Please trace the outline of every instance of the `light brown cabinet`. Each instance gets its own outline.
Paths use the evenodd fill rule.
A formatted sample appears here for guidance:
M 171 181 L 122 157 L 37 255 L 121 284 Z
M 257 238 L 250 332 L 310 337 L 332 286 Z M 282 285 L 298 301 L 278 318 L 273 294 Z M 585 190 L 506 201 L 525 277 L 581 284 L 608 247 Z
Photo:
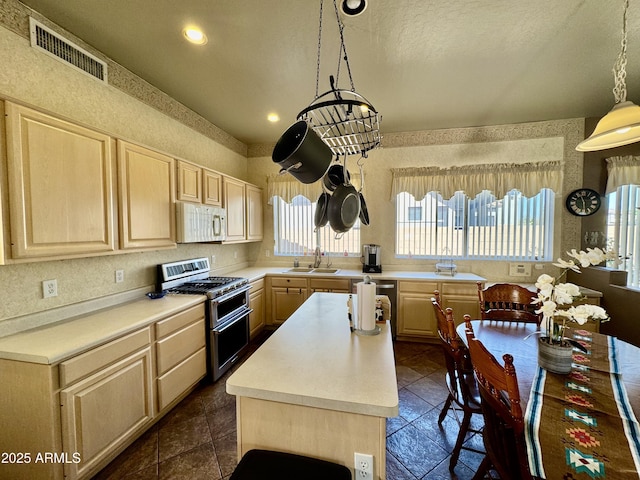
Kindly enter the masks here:
M 112 137 L 6 101 L 7 162 L 12 259 L 80 256 L 112 252 L 116 247 L 115 214 L 115 162 Z
M 119 246 L 123 249 L 176 247 L 175 218 L 175 174 L 174 159 L 144 147 L 120 140 L 118 140 L 118 165 L 120 229 L 121 235 Z
M 203 184 L 202 175 L 202 168 L 198 166 L 182 160 L 177 160 L 177 200 L 201 203 L 203 198 L 202 189 Z
M 150 422 L 154 415 L 153 400 L 153 389 L 152 354 L 148 327 L 141 332 L 146 334 L 146 345 L 142 345 L 138 351 L 131 352 L 115 363 L 110 365 L 107 360 L 111 357 L 111 349 L 120 350 L 121 339 L 96 352 L 91 351 L 71 361 L 81 363 L 90 362 L 95 355 L 105 356 L 100 367 L 87 377 L 61 390 L 60 395 L 63 446 L 64 452 L 77 452 L 81 461 L 77 463 L 72 462 L 65 464 L 65 478 L 79 478 L 90 472 L 116 448 L 135 437 Z
M 263 208 L 262 189 L 247 183 L 245 187 L 246 199 L 246 214 L 247 224 L 246 228 L 247 232 L 246 238 L 250 241 L 258 241 L 263 239 Z
M 222 175 L 219 173 L 209 169 L 203 168 L 203 203 L 214 206 L 221 206 L 223 201 L 222 194 Z
M 251 289 L 249 299 L 249 307 L 253 310 L 250 314 L 249 318 L 250 330 L 250 338 L 252 339 L 261 332 L 265 325 L 265 279 L 260 279 L 251 283 Z
M 246 212 L 245 189 L 245 183 L 239 180 L 229 177 L 223 176 L 223 189 L 224 201 L 223 205 L 226 210 L 227 221 L 226 238 L 226 242 L 234 242 L 246 240 Z
M 270 294 L 271 306 L 271 312 L 270 323 L 275 324 L 280 324 L 287 320 L 304 302 L 308 297 L 307 278 L 303 277 L 271 277 L 271 290 Z
M 309 288 L 310 294 L 316 292 L 350 293 L 350 279 L 346 278 L 342 278 L 338 279 L 334 278 L 309 278 Z
M 397 337 L 401 340 L 429 340 L 438 338 L 437 322 L 431 301 L 435 290 L 440 291 L 441 301 L 444 308 L 451 307 L 454 311 L 456 324 L 462 323 L 464 314 L 469 314 L 474 318 L 479 318 L 480 314 L 477 293 L 477 287 L 475 282 L 440 282 L 418 281 L 398 281 L 398 294 Z
M 4 392 L 0 397 L 0 424 L 4 427 L 0 439 L 0 452 L 31 452 L 30 464 L 1 465 L 0 477 L 19 480 L 54 479 L 86 479 L 96 474 L 118 452 L 122 450 L 180 401 L 206 373 L 204 306 L 198 304 L 55 364 L 44 364 L 0 358 L 0 375 Z M 35 462 L 35 454 L 50 452 L 68 460 L 64 462 Z M 127 310 L 145 316 L 138 303 Z
M 186 390 L 206 375 L 206 349 L 204 312 L 202 306 L 195 306 L 182 313 L 156 323 L 156 335 L 158 339 L 156 345 L 158 411 L 162 411 Z

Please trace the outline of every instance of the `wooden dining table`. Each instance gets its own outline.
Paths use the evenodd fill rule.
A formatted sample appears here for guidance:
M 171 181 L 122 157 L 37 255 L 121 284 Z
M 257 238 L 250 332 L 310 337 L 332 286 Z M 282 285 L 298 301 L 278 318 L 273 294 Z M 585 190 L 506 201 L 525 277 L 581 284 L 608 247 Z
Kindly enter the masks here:
M 500 364 L 504 365 L 503 355 L 507 353 L 512 355 L 517 376 L 523 412 L 527 410 L 528 404 L 531 400 L 531 392 L 534 383 L 540 375 L 537 357 L 538 350 L 537 345 L 540 334 L 539 328 L 536 324 L 504 321 L 486 320 L 472 320 L 472 325 L 475 337 L 491 352 Z M 636 415 L 640 414 L 640 348 L 626 342 L 614 339 L 618 371 L 621 375 L 622 382 L 628 398 L 628 403 Z M 590 476 L 586 478 L 639 478 L 639 474 L 629 475 L 630 470 L 626 470 L 624 474 Z M 467 343 L 465 323 L 461 323 L 457 328 L 457 332 L 465 344 Z M 551 422 L 558 432 L 558 423 L 563 421 L 559 417 Z M 548 422 L 545 426 L 542 421 L 540 429 L 553 428 Z M 612 341 L 609 337 L 603 336 L 600 340 Z M 552 472 L 550 478 L 554 478 L 559 472 Z M 531 466 L 531 452 L 529 452 L 529 458 Z M 619 437 L 624 435 L 620 430 Z M 563 453 L 557 451 L 554 455 Z M 571 478 L 583 478 L 582 476 Z

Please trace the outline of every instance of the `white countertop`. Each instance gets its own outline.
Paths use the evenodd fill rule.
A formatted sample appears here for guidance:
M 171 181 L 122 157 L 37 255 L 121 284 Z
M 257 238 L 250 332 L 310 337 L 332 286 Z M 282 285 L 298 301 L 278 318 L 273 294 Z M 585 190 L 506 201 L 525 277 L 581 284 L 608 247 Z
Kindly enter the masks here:
M 329 274 L 302 272 L 290 272 L 291 267 L 264 267 L 250 267 L 232 271 L 228 273 L 229 275 L 247 278 L 251 281 L 264 277 L 266 275 L 275 275 L 292 276 L 332 278 L 361 278 L 365 275 L 369 275 L 374 282 L 378 279 L 401 280 L 418 280 L 444 282 L 466 282 L 487 281 L 483 277 L 470 273 L 458 273 L 454 276 L 438 274 L 434 272 L 389 270 L 379 274 L 375 273 L 364 273 L 360 270 L 354 269 L 343 269 L 338 267 L 338 272 Z
M 314 293 L 260 348 L 239 367 L 227 381 L 226 388 L 230 394 L 280 402 L 382 417 L 393 417 L 398 415 L 398 395 L 392 339 L 389 324 L 381 324 L 381 334 L 370 336 L 362 336 L 350 331 L 347 315 L 347 294 L 329 293 Z
M 162 298 L 153 300 L 146 297 L 129 303 L 95 312 L 75 318 L 0 338 L 0 358 L 43 364 L 54 364 L 64 360 L 164 318 L 205 301 L 206 295 L 168 295 Z

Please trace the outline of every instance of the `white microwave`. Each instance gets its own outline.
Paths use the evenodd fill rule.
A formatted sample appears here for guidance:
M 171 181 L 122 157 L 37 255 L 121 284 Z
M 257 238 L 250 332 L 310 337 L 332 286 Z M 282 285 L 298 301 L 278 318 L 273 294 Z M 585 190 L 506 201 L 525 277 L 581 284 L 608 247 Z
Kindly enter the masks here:
M 176 217 L 177 243 L 214 242 L 226 240 L 226 209 L 219 207 L 183 202 L 176 202 Z

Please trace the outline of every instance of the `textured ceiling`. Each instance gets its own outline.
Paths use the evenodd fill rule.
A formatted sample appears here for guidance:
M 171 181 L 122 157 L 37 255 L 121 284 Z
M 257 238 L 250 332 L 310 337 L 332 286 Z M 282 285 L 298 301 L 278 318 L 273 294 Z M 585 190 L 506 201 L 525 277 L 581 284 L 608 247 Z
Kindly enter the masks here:
M 382 115 L 382 133 L 512 123 L 605 115 L 614 104 L 612 67 L 620 49 L 623 0 L 369 0 L 368 8 L 360 16 L 344 18 L 346 46 L 356 91 L 368 99 Z M 248 145 L 274 142 L 315 97 L 320 0 L 21 0 L 28 5 Z M 325 0 L 319 94 L 329 90 L 329 75 L 337 73 L 339 39 L 332 0 Z M 640 104 L 640 1 L 631 0 L 628 19 L 629 30 L 628 99 Z M 186 24 L 200 25 L 210 40 L 201 48 L 184 42 L 181 31 Z M 339 87 L 350 88 L 344 62 L 340 68 Z M 280 114 L 281 122 L 270 125 L 265 118 L 272 110 Z

